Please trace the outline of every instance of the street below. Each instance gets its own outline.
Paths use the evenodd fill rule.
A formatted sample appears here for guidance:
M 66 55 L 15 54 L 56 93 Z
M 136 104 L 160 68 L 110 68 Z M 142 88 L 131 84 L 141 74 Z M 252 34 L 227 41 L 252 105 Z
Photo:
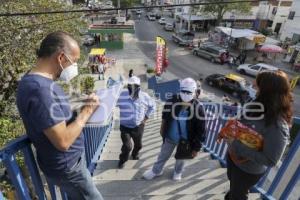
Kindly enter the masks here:
M 168 32 L 163 29 L 164 26 L 159 24 L 157 21 L 149 21 L 145 16 L 144 12 L 140 20 L 137 19 L 136 15 L 133 15 L 135 22 L 135 30 L 136 36 L 139 40 L 138 45 L 142 52 L 148 57 L 153 60 L 155 60 L 156 44 L 155 40 L 156 36 L 161 36 L 166 40 L 168 48 L 169 68 L 168 66 L 167 71 L 173 74 L 179 78 L 191 77 L 197 80 L 201 78 L 203 79 L 209 75 L 217 73 L 222 74 L 234 73 L 245 78 L 245 79 L 251 83 L 256 79 L 250 76 L 239 74 L 235 69 L 231 69 L 227 64 L 222 65 L 215 63 L 210 62 L 210 61 L 193 55 L 191 51 L 179 46 L 172 41 L 172 36 L 173 32 Z M 213 88 L 208 85 L 204 82 L 202 82 L 202 87 L 204 91 L 209 94 L 213 94 L 216 96 L 216 100 L 218 100 L 225 94 L 229 95 L 223 91 L 219 89 Z M 296 87 L 294 93 L 294 102 L 295 116 L 300 116 L 300 91 L 299 87 Z M 174 19 L 167 16 L 164 16 L 167 22 L 173 23 Z

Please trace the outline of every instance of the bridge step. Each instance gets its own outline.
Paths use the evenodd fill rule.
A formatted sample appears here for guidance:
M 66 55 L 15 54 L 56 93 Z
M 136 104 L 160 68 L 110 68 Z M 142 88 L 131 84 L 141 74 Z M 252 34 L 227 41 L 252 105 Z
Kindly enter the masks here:
M 141 177 L 146 170 L 151 168 L 156 160 L 161 148 L 162 140 L 160 133 L 162 103 L 157 105 L 159 110 L 155 116 L 147 121 L 145 128 L 143 139 L 143 147 L 140 153 L 140 159 L 127 161 L 123 169 L 118 169 L 118 162 L 122 144 L 120 136 L 120 132 L 118 126 L 111 132 L 108 139 L 100 159 L 97 164 L 97 168 L 93 174 L 93 179 L 100 191 L 106 200 L 175 200 L 194 200 L 198 199 L 203 200 L 209 200 L 224 199 L 224 195 L 229 189 L 229 184 L 226 173 L 226 169 L 222 168 L 217 160 L 211 160 L 210 154 L 205 152 L 200 152 L 198 156 L 194 159 L 186 162 L 185 170 L 181 181 L 177 182 L 172 180 L 175 161 L 174 152 L 170 160 L 166 163 L 163 175 L 152 180 L 148 181 Z M 249 200 L 259 199 L 259 194 L 251 194 Z
M 217 194 L 218 195 L 212 194 L 195 194 L 191 195 L 143 195 L 137 196 L 139 195 L 135 195 L 129 196 L 131 195 L 115 196 L 104 196 L 104 199 L 107 200 L 220 200 L 224 198 L 224 194 L 221 195 Z M 249 196 L 249 200 L 256 200 L 260 199 L 258 194 L 250 194 Z
M 203 160 L 199 158 L 195 158 L 195 159 L 188 161 L 185 166 L 185 171 L 194 170 L 206 169 L 208 168 L 215 169 L 220 167 L 220 165 L 218 161 L 214 160 Z M 156 158 L 152 159 L 147 159 L 143 160 L 141 159 L 137 161 L 135 160 L 131 160 L 127 161 L 124 167 L 124 169 L 136 169 L 145 170 L 151 168 L 156 160 Z M 97 163 L 99 167 L 98 167 L 95 172 L 108 170 L 113 169 L 117 169 L 118 162 L 117 158 L 116 160 L 103 160 Z M 175 163 L 175 159 L 171 159 L 166 163 L 165 167 L 167 168 L 171 168 L 173 169 Z

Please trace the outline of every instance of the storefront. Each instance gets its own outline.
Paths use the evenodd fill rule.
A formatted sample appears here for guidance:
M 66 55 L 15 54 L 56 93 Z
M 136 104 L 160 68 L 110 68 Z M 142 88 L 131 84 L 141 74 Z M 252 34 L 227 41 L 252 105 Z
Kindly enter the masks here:
M 113 24 L 115 25 L 108 24 L 110 25 L 94 25 L 90 26 L 89 30 L 89 34 L 93 36 L 100 36 L 100 46 L 101 48 L 112 49 L 123 49 L 123 34 L 126 33 L 134 33 L 134 25 L 121 25 L 117 24 L 117 25 Z
M 214 42 L 220 45 L 225 46 L 230 46 L 233 48 L 241 50 L 251 50 L 255 49 L 256 45 L 264 43 L 266 39 L 266 37 L 258 32 L 248 29 L 234 29 L 226 27 L 216 27 L 215 31 L 209 33 L 209 39 Z

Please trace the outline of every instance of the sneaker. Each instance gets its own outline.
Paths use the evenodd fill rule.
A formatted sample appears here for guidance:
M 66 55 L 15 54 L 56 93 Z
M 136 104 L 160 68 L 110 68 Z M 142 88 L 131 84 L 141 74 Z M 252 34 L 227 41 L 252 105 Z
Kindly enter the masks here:
M 151 180 L 156 177 L 160 176 L 164 173 L 162 171 L 160 174 L 156 174 L 151 170 L 146 171 L 143 175 L 143 178 L 147 180 Z
M 182 173 L 178 173 L 174 172 L 173 176 L 173 180 L 178 181 L 180 181 L 182 178 Z

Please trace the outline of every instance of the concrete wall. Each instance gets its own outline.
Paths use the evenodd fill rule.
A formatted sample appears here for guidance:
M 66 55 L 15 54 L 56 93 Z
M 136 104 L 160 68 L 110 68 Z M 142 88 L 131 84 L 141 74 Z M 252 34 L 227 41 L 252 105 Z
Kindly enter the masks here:
M 292 7 L 291 6 L 290 11 L 295 11 L 295 16 L 293 20 L 287 19 L 282 29 L 281 35 L 280 38 L 281 40 L 285 40 L 286 37 L 291 38 L 292 38 L 294 33 L 299 34 L 300 34 L 300 1 L 298 0 L 294 0 Z

